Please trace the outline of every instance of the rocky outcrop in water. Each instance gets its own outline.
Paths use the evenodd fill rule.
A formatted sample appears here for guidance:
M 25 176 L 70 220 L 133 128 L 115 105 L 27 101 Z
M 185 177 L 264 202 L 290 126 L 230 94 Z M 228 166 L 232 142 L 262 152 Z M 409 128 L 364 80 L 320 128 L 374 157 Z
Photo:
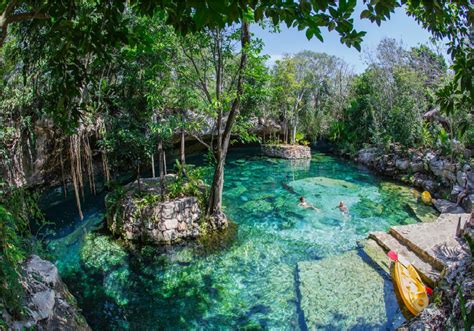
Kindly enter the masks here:
M 459 194 L 463 194 L 464 198 L 460 201 L 460 205 L 468 212 L 472 211 L 472 206 L 474 199 L 474 171 L 471 170 L 472 166 L 466 163 L 456 163 L 445 158 L 430 151 L 423 152 L 416 150 L 405 153 L 393 145 L 388 153 L 376 148 L 369 148 L 360 150 L 356 157 L 356 161 L 365 165 L 379 173 L 394 178 L 399 179 L 410 184 L 428 191 L 433 194 L 438 195 L 449 196 L 451 202 L 458 202 Z M 447 211 L 442 205 L 448 205 L 447 201 L 440 201 L 438 204 L 442 212 L 452 212 L 456 208 L 451 205 Z M 458 212 L 463 212 L 459 208 Z
M 137 194 L 137 182 L 127 185 L 123 196 L 111 206 L 109 202 L 107 207 L 109 211 L 107 218 L 108 226 L 112 233 L 127 240 L 157 244 L 171 244 L 196 238 L 203 234 L 209 229 L 221 229 L 227 227 L 227 220 L 215 217 L 211 220 L 203 220 L 198 198 L 193 196 L 187 196 L 165 201 L 161 201 L 160 179 L 141 179 L 141 192 Z
M 311 159 L 311 150 L 309 146 L 295 145 L 286 145 L 282 144 L 280 145 L 270 144 L 262 145 L 262 153 L 267 156 L 271 157 L 287 159 Z
M 15 321 L 6 313 L 2 314 L 10 329 L 15 330 L 33 329 L 38 330 L 91 330 L 84 318 L 80 313 L 74 298 L 60 278 L 56 266 L 50 262 L 33 255 L 25 263 L 23 267 L 25 274 L 22 279 L 22 283 L 25 288 L 26 295 L 25 302 L 25 307 L 26 313 L 24 319 Z

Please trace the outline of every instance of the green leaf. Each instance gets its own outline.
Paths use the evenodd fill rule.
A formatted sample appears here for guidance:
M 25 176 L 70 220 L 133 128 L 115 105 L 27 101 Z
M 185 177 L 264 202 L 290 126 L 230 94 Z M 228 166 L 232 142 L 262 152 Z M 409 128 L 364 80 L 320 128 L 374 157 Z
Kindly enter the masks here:
M 361 20 L 362 19 L 367 18 L 371 18 L 372 14 L 369 10 L 365 9 L 367 10 L 363 10 L 360 15 Z

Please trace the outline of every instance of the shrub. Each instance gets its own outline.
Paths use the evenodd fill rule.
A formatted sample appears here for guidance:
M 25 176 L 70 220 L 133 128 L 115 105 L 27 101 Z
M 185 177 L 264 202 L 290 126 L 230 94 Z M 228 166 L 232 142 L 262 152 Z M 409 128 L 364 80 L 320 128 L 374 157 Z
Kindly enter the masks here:
M 22 271 L 21 266 L 27 256 L 37 251 L 39 247 L 37 241 L 32 239 L 30 228 L 30 221 L 35 220 L 42 224 L 44 223 L 44 217 L 37 203 L 39 196 L 38 192 L 33 192 L 20 188 L 12 188 L 5 185 L 0 185 L 0 292 L 0 310 L 6 309 L 14 318 L 19 318 L 23 313 L 23 308 L 24 290 L 21 284 Z

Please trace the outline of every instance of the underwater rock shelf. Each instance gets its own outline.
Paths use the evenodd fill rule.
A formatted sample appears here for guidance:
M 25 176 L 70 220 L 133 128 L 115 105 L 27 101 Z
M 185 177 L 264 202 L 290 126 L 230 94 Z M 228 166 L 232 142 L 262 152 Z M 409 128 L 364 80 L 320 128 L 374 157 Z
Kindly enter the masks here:
M 297 145 L 291 145 L 283 144 L 279 145 L 269 144 L 264 144 L 261 148 L 263 154 L 270 157 L 280 158 L 287 159 L 311 159 L 311 150 L 309 146 Z
M 398 306 L 395 296 L 386 296 L 387 291 L 393 291 L 393 287 L 389 278 L 382 275 L 366 262 L 353 250 L 336 257 L 327 258 L 317 261 L 306 261 L 298 263 L 299 290 L 301 295 L 301 308 L 303 312 L 306 325 L 309 330 L 330 329 L 393 329 L 400 325 L 403 320 L 402 316 L 396 313 Z M 387 314 L 395 318 L 387 323 L 384 317 Z M 343 286 L 340 284 L 348 284 L 349 279 L 352 286 Z

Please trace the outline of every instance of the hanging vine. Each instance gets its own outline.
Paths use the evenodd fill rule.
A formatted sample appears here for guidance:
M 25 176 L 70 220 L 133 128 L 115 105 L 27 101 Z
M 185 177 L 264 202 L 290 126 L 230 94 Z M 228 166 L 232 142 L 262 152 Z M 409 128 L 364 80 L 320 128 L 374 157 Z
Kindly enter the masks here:
M 61 176 L 63 188 L 64 196 L 66 199 L 67 195 L 67 185 L 65 175 L 64 165 L 63 152 L 64 148 L 63 145 L 63 141 L 61 138 L 59 148 L 60 163 L 61 167 Z
M 74 190 L 75 194 L 76 203 L 78 210 L 81 221 L 84 219 L 81 206 L 80 191 L 83 197 L 83 184 L 81 167 L 80 146 L 80 140 L 79 135 L 75 134 L 70 136 L 69 141 L 70 139 L 70 156 L 71 176 Z
M 96 188 L 94 176 L 93 165 L 93 159 L 92 150 L 91 150 L 89 138 L 87 134 L 82 134 L 82 141 L 84 153 L 83 152 L 84 158 L 84 160 L 88 177 L 90 190 L 92 194 L 96 195 Z
M 102 158 L 103 175 L 105 182 L 106 183 L 110 182 L 110 170 L 108 158 L 107 153 L 107 148 L 102 143 L 102 148 L 100 149 Z M 100 118 L 98 118 L 97 123 L 97 128 L 96 133 L 98 140 L 100 139 L 104 140 L 106 136 L 106 127 L 103 120 Z

